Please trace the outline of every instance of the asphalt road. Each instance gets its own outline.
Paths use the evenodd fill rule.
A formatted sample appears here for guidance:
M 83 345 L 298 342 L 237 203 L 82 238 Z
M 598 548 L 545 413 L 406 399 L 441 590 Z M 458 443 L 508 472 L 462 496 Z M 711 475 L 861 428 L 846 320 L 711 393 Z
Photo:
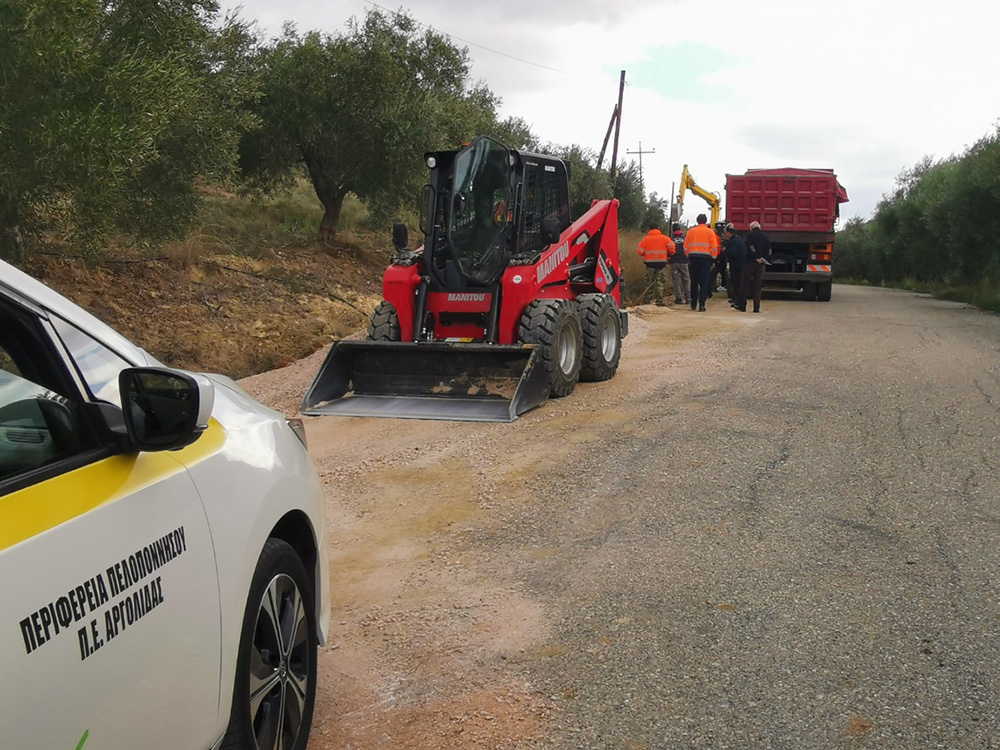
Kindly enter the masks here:
M 1000 317 L 901 291 L 837 286 L 830 303 L 765 299 L 762 315 L 737 313 L 715 298 L 706 313 L 642 307 L 614 381 L 582 385 L 568 398 L 548 402 L 509 426 L 326 418 L 308 421 L 310 444 L 329 490 L 334 606 L 332 643 L 321 655 L 321 690 L 311 748 L 842 748 L 989 748 L 1000 743 L 1000 484 L 997 428 L 1000 399 Z
M 1000 482 L 997 427 L 1000 398 L 1000 318 L 971 308 L 898 291 L 837 286 L 832 303 L 765 302 L 761 323 L 692 342 L 664 354 L 662 368 L 680 373 L 630 405 L 637 414 L 656 415 L 625 440 L 611 428 L 604 433 L 604 451 L 590 449 L 564 477 L 568 484 L 537 515 L 531 544 L 576 538 L 542 563 L 517 565 L 535 598 L 556 604 L 558 656 L 532 666 L 533 674 L 564 707 L 563 726 L 553 744 L 569 748 L 831 748 L 835 747 L 988 748 L 1000 742 Z M 715 307 L 712 314 L 741 316 Z

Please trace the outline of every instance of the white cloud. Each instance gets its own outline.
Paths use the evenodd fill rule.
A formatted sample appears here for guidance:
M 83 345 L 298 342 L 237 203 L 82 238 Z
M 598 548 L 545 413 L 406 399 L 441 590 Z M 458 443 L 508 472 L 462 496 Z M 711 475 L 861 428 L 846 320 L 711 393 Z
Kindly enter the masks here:
M 719 0 L 707 5 L 699 0 L 581 0 L 571 3 L 546 3 L 530 0 L 476 4 L 454 0 L 422 0 L 404 5 L 380 3 L 385 9 L 405 9 L 412 17 L 469 48 L 474 76 L 503 98 L 503 114 L 523 117 L 543 141 L 600 149 L 618 94 L 619 71 L 628 71 L 618 152 L 626 159 L 628 150 L 656 150 L 642 158 L 647 190 L 666 196 L 686 163 L 704 188 L 723 193 L 726 175 L 754 167 L 795 166 L 834 168 L 851 197 L 842 214 L 868 216 L 900 171 L 929 154 L 940 157 L 958 153 L 992 130 L 1000 112 L 992 81 L 1000 80 L 1000 49 L 987 38 L 1000 21 L 1000 5 L 978 0 L 840 0 L 836 3 L 807 0 Z M 279 4 L 246 0 L 241 13 L 277 35 L 284 20 L 294 21 L 301 30 L 342 31 L 349 16 L 363 18 L 371 4 L 356 0 L 328 4 L 291 0 Z M 692 216 L 704 208 L 696 202 L 685 211 Z

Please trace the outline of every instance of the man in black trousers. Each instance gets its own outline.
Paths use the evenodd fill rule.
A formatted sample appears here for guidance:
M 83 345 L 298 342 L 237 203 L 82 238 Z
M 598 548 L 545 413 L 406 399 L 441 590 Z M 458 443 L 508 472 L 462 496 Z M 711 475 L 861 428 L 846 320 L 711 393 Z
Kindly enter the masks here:
M 730 223 L 726 225 L 724 232 L 725 246 L 725 255 L 729 265 L 729 282 L 728 289 L 731 306 L 736 307 L 742 286 L 743 272 L 747 254 L 747 247 L 742 237 L 736 233 L 734 225 Z
M 747 262 L 744 268 L 742 289 L 736 308 L 741 311 L 746 311 L 747 299 L 753 299 L 753 313 L 760 313 L 762 279 L 765 266 L 770 264 L 771 250 L 770 240 L 762 230 L 759 221 L 753 221 L 750 225 L 750 231 L 745 238 L 748 249 Z

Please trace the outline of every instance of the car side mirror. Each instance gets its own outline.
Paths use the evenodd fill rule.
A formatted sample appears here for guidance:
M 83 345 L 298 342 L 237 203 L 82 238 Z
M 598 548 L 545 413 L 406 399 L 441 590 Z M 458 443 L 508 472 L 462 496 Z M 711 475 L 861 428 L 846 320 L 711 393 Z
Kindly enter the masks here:
M 125 424 L 129 440 L 134 449 L 145 451 L 177 450 L 193 443 L 207 428 L 214 403 L 214 388 L 211 382 L 203 376 L 165 368 L 139 367 L 124 369 L 118 376 Z
M 553 217 L 551 218 L 543 218 L 541 222 L 541 228 L 542 240 L 544 244 L 548 245 L 552 244 L 558 240 L 561 234 L 561 219 Z

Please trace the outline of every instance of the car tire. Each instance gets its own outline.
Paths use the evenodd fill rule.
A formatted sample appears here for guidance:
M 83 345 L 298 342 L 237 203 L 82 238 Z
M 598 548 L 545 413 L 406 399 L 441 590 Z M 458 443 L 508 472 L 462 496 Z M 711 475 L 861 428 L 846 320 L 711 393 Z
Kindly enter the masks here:
M 401 329 L 398 314 L 393 305 L 386 301 L 381 301 L 371 316 L 368 328 L 368 339 L 379 341 L 401 341 Z
M 605 294 L 585 294 L 578 297 L 576 302 L 582 330 L 583 351 L 580 381 L 598 382 L 609 380 L 615 375 L 619 364 L 622 340 L 621 333 L 621 316 L 612 296 Z
M 534 300 L 523 312 L 520 320 L 519 337 L 521 342 L 535 345 L 540 351 L 540 361 L 546 371 L 552 397 L 563 397 L 572 393 L 579 378 L 582 361 L 582 340 L 581 325 L 573 304 L 565 300 Z
M 306 750 L 315 699 L 317 674 L 317 640 L 312 588 L 303 563 L 293 548 L 283 540 L 269 539 L 263 548 L 251 584 L 242 626 L 229 726 L 221 748 L 225 750 Z

